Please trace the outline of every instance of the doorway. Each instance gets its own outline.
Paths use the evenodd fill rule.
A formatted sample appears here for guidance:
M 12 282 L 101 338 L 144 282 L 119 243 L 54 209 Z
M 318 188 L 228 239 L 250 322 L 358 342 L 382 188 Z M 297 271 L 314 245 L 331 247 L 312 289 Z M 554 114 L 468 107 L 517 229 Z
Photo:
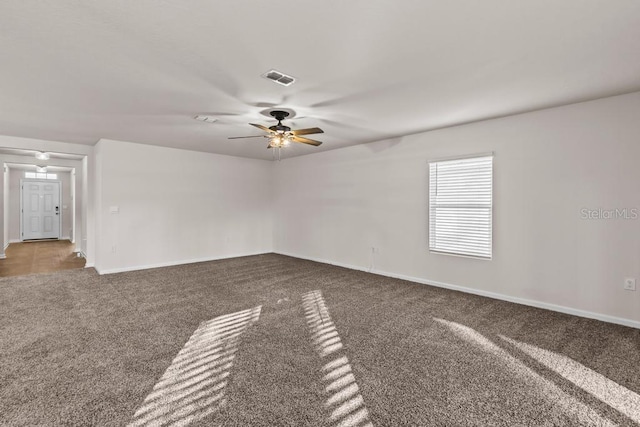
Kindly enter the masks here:
M 50 180 L 45 181 L 31 180 L 21 180 L 21 240 L 59 239 L 61 226 L 61 182 Z
M 93 225 L 89 201 L 91 178 L 89 173 L 91 160 L 87 153 L 92 153 L 92 148 L 73 144 L 45 144 L 43 140 L 40 148 L 36 150 L 30 147 L 31 141 L 18 142 L 18 146 L 12 147 L 2 146 L 2 136 L 0 136 L 0 162 L 3 166 L 0 176 L 0 188 L 3 193 L 0 197 L 0 222 L 4 230 L 0 234 L 4 241 L 0 245 L 0 271 L 7 256 L 7 251 L 16 254 L 8 249 L 10 245 L 17 245 L 24 242 L 39 242 L 41 237 L 53 237 L 53 241 L 70 241 L 74 251 L 84 258 L 92 247 L 89 243 Z M 51 225 L 58 225 L 58 236 L 49 234 L 35 236 L 23 235 L 23 223 L 27 224 L 23 217 L 22 180 L 49 181 L 59 181 L 61 197 L 58 202 L 59 222 L 52 220 Z M 68 151 L 45 151 L 41 148 L 50 145 Z M 40 256 L 41 251 L 37 251 L 36 256 Z M 34 240 L 27 240 L 30 236 Z M 9 141 L 15 144 L 16 140 Z

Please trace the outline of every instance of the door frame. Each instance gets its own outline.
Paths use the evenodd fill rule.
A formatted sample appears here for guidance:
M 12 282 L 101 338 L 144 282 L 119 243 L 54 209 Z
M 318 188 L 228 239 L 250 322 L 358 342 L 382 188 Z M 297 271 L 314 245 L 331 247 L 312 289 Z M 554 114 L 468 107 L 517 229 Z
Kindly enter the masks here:
M 24 210 L 24 202 L 23 197 L 24 187 L 24 183 L 29 182 L 51 183 L 53 182 L 58 183 L 59 195 L 59 207 L 62 203 L 62 180 L 53 180 L 33 178 L 21 178 L 20 181 L 20 241 L 23 242 L 25 241 L 24 236 L 24 226 L 23 222 Z M 59 223 L 57 240 L 61 240 L 60 239 L 62 232 L 62 212 L 63 210 L 60 206 L 59 211 L 59 217 L 58 221 Z M 28 240 L 34 240 L 33 238 Z

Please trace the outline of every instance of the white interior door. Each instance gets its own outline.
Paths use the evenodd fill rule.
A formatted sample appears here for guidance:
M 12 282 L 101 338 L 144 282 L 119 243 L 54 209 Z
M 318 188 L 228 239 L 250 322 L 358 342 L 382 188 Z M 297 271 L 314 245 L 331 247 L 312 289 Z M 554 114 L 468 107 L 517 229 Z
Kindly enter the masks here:
M 51 239 L 60 237 L 60 217 L 61 213 L 60 204 L 60 182 L 56 181 L 23 181 L 22 186 L 22 240 L 39 239 Z

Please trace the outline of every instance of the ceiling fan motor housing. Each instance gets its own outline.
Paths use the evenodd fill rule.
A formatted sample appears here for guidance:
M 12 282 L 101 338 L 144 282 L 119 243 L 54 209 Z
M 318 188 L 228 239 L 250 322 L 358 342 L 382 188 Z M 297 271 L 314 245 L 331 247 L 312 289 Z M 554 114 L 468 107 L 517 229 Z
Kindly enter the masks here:
M 269 113 L 269 114 L 275 118 L 276 120 L 281 121 L 283 120 L 290 115 L 290 113 L 286 111 L 278 110 L 274 110 Z
M 272 115 L 277 121 L 278 119 L 278 124 L 268 128 L 272 130 L 281 133 L 288 132 L 292 129 L 287 126 L 281 124 L 281 121 L 290 115 L 290 113 L 286 111 L 278 110 L 274 110 L 270 112 L 271 117 Z
M 273 130 L 273 131 L 281 133 L 288 132 L 292 129 L 291 128 L 287 126 L 282 125 L 279 123 L 278 125 L 270 126 L 269 129 Z

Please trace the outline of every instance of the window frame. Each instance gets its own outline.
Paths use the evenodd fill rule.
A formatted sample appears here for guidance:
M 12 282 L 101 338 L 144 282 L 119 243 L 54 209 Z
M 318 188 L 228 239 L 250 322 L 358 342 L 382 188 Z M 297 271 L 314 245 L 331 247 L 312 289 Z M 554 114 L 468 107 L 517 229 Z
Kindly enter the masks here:
M 24 179 L 39 180 L 58 180 L 58 175 L 57 173 L 49 172 L 41 172 L 25 171 L 24 174 Z M 34 175 L 32 176 L 27 176 L 29 175 Z
M 494 210 L 495 206 L 494 195 L 495 173 L 495 152 L 480 153 L 467 155 L 439 158 L 428 160 L 428 183 L 427 198 L 428 200 L 427 213 L 428 218 L 427 223 L 427 245 L 430 253 L 482 260 L 491 261 L 494 256 Z M 488 231 L 489 241 L 489 251 L 488 255 L 483 255 L 475 253 L 471 253 L 458 249 L 453 250 L 449 249 L 439 248 L 435 244 L 432 248 L 432 231 L 436 224 L 432 225 L 432 221 L 435 221 L 432 214 L 435 207 L 432 207 L 432 185 L 434 185 L 431 179 L 432 175 L 432 165 L 445 162 L 464 160 L 482 159 L 483 158 L 491 158 L 490 197 L 490 205 L 488 206 L 489 220 Z M 464 209 L 464 207 L 459 208 Z

